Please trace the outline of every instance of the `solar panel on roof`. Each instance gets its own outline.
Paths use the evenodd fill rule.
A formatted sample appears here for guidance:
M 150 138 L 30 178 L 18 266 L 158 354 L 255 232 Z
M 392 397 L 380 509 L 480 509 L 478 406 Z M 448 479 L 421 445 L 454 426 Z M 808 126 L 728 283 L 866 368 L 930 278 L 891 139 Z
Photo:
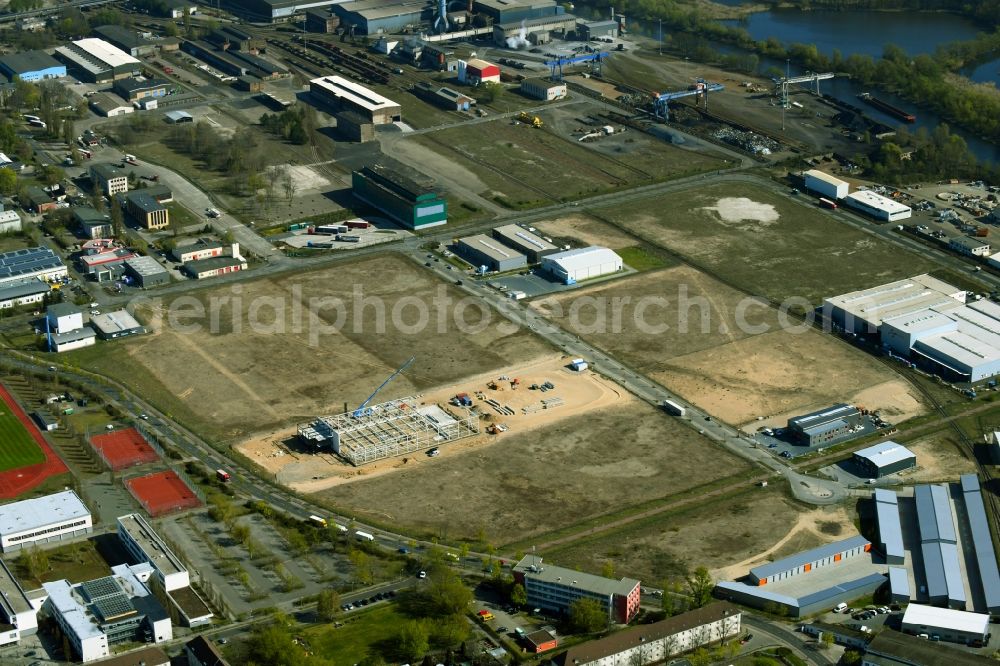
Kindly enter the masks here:
M 95 612 L 102 620 L 108 622 L 121 619 L 128 616 L 136 614 L 137 612 L 128 596 L 121 592 L 115 594 L 102 597 L 94 601 L 92 605 Z

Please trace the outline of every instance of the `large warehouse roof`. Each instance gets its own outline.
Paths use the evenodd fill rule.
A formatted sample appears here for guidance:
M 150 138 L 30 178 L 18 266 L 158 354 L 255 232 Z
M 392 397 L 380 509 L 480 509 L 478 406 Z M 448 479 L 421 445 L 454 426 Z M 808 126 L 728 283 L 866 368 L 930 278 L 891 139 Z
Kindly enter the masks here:
M 599 246 L 589 246 L 589 247 L 574 249 L 546 256 L 546 260 L 557 263 L 564 269 L 571 273 L 598 264 L 620 261 L 618 255 L 608 248 Z
M 951 332 L 928 336 L 920 339 L 914 345 L 914 350 L 960 374 L 968 374 L 971 368 L 1000 361 L 1000 350 L 972 336 L 960 331 Z
M 993 613 L 1000 609 L 1000 574 L 978 478 L 975 474 L 961 475 L 961 481 L 975 555 L 985 602 L 988 609 Z
M 915 487 L 914 495 L 916 503 L 919 531 L 922 542 L 942 541 L 955 543 L 956 539 L 954 524 L 947 488 L 941 485 L 919 485 Z
M 906 567 L 889 567 L 888 571 L 891 593 L 894 595 L 900 595 L 906 598 L 910 598 L 910 590 L 908 573 Z
M 765 579 L 775 574 L 798 568 L 798 567 L 871 543 L 862 536 L 858 535 L 853 537 L 825 545 L 811 550 L 800 552 L 789 557 L 752 568 L 750 574 L 760 580 Z
M 824 306 L 841 309 L 847 314 L 858 320 L 868 322 L 876 327 L 884 320 L 932 308 L 940 312 L 959 307 L 964 302 L 965 291 L 925 274 L 873 287 L 824 299 Z
M 510 224 L 494 228 L 493 232 L 503 238 L 519 246 L 532 249 L 535 251 L 540 252 L 558 249 L 555 245 L 547 241 L 535 234 L 515 224 Z
M 141 61 L 104 40 L 97 38 L 86 38 L 74 41 L 73 44 L 86 53 L 104 63 L 109 67 L 118 67 L 126 65 L 138 65 Z
M 6 535 L 33 530 L 64 521 L 90 516 L 90 511 L 73 490 L 67 490 L 58 493 L 12 503 L 0 506 L 0 534 Z
M 905 553 L 898 505 L 876 501 L 876 505 L 879 541 L 884 547 L 886 556 L 890 558 L 905 558 Z
M 847 185 L 848 183 L 829 174 L 818 170 L 808 170 L 803 172 L 803 176 L 808 176 L 835 186 Z
M 460 243 L 483 253 L 493 259 L 499 261 L 505 261 L 513 258 L 525 256 L 519 252 L 504 245 L 498 241 L 482 234 L 476 235 L 459 239 Z
M 904 624 L 918 625 L 974 634 L 984 634 L 988 631 L 989 615 L 936 607 L 919 604 L 908 604 L 902 620 Z
M 966 597 L 956 543 L 942 542 L 923 542 L 921 546 L 928 594 L 932 599 L 941 598 L 947 598 L 949 602 L 965 603 Z
M 895 214 L 904 212 L 911 209 L 909 207 L 894 200 L 875 193 L 868 190 L 859 190 L 847 195 L 846 199 L 855 201 L 872 208 L 884 211 L 890 214 Z
M 15 74 L 21 74 L 45 70 L 62 66 L 62 64 L 43 51 L 32 50 L 16 53 L 11 53 L 0 57 L 0 63 L 5 68 Z
M 904 446 L 893 441 L 889 440 L 855 452 L 855 456 L 867 459 L 879 468 L 884 467 L 911 458 L 916 458 L 914 454 Z
M 361 85 L 340 76 L 332 75 L 313 79 L 309 83 L 323 89 L 337 98 L 343 98 L 356 105 L 372 111 L 400 106 L 397 103 Z

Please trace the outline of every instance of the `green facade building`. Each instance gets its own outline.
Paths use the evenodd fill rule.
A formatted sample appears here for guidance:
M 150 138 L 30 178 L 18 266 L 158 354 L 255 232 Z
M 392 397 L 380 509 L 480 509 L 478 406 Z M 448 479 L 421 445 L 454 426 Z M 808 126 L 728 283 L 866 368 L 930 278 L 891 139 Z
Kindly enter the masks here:
M 441 195 L 396 172 L 379 165 L 372 165 L 352 173 L 352 186 L 354 197 L 378 209 L 387 215 L 410 229 L 417 230 L 445 224 L 447 220 L 447 202 Z

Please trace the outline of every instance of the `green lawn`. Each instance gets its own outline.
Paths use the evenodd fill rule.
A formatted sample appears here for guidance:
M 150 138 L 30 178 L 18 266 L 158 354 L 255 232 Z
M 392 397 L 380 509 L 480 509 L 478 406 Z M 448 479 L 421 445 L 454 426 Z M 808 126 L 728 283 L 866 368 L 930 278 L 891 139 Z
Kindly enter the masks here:
M 616 250 L 616 252 L 622 259 L 624 264 L 637 271 L 645 271 L 663 267 L 667 265 L 666 261 L 652 253 L 642 246 L 633 246 Z
M 388 604 L 360 612 L 354 611 L 344 616 L 341 621 L 347 620 L 343 626 L 336 628 L 331 624 L 305 631 L 307 640 L 317 656 L 330 660 L 336 666 L 350 666 L 357 663 L 369 654 L 381 654 L 382 648 L 391 642 L 396 635 L 399 627 L 407 619 L 397 611 L 394 604 Z
M 44 462 L 45 458 L 44 453 L 21 422 L 10 410 L 5 403 L 0 403 L 0 471 L 8 470 Z

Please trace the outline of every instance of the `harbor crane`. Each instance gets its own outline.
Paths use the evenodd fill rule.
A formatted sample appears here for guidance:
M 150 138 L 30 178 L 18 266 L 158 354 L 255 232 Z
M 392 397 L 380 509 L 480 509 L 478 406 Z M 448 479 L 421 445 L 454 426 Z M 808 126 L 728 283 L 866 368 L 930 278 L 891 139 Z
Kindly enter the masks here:
M 369 403 L 376 397 L 378 393 L 414 362 L 415 357 L 411 357 L 381 384 L 352 414 L 352 418 L 360 418 L 372 414 L 372 409 L 368 407 Z
M 782 77 L 774 79 L 775 84 L 781 91 L 781 98 L 782 106 L 788 108 L 788 86 L 804 83 L 812 83 L 814 86 L 814 91 L 817 96 L 820 94 L 819 87 L 819 81 L 835 78 L 836 74 L 831 72 L 821 73 L 810 72 L 804 75 L 792 77 Z
M 654 93 L 654 99 L 653 103 L 655 116 L 664 120 L 668 119 L 669 113 L 668 106 L 669 102 L 686 97 L 702 95 L 704 99 L 704 106 L 707 111 L 708 105 L 708 96 L 710 92 L 718 92 L 724 90 L 724 85 L 717 83 L 711 83 L 699 77 L 687 90 L 662 93 Z
M 599 75 L 602 61 L 611 56 L 611 52 L 594 51 L 596 52 L 570 57 L 568 58 L 560 56 L 555 60 L 547 61 L 543 63 L 551 68 L 551 81 L 562 81 L 563 77 L 563 66 L 586 62 L 592 62 L 592 69 L 595 74 Z

